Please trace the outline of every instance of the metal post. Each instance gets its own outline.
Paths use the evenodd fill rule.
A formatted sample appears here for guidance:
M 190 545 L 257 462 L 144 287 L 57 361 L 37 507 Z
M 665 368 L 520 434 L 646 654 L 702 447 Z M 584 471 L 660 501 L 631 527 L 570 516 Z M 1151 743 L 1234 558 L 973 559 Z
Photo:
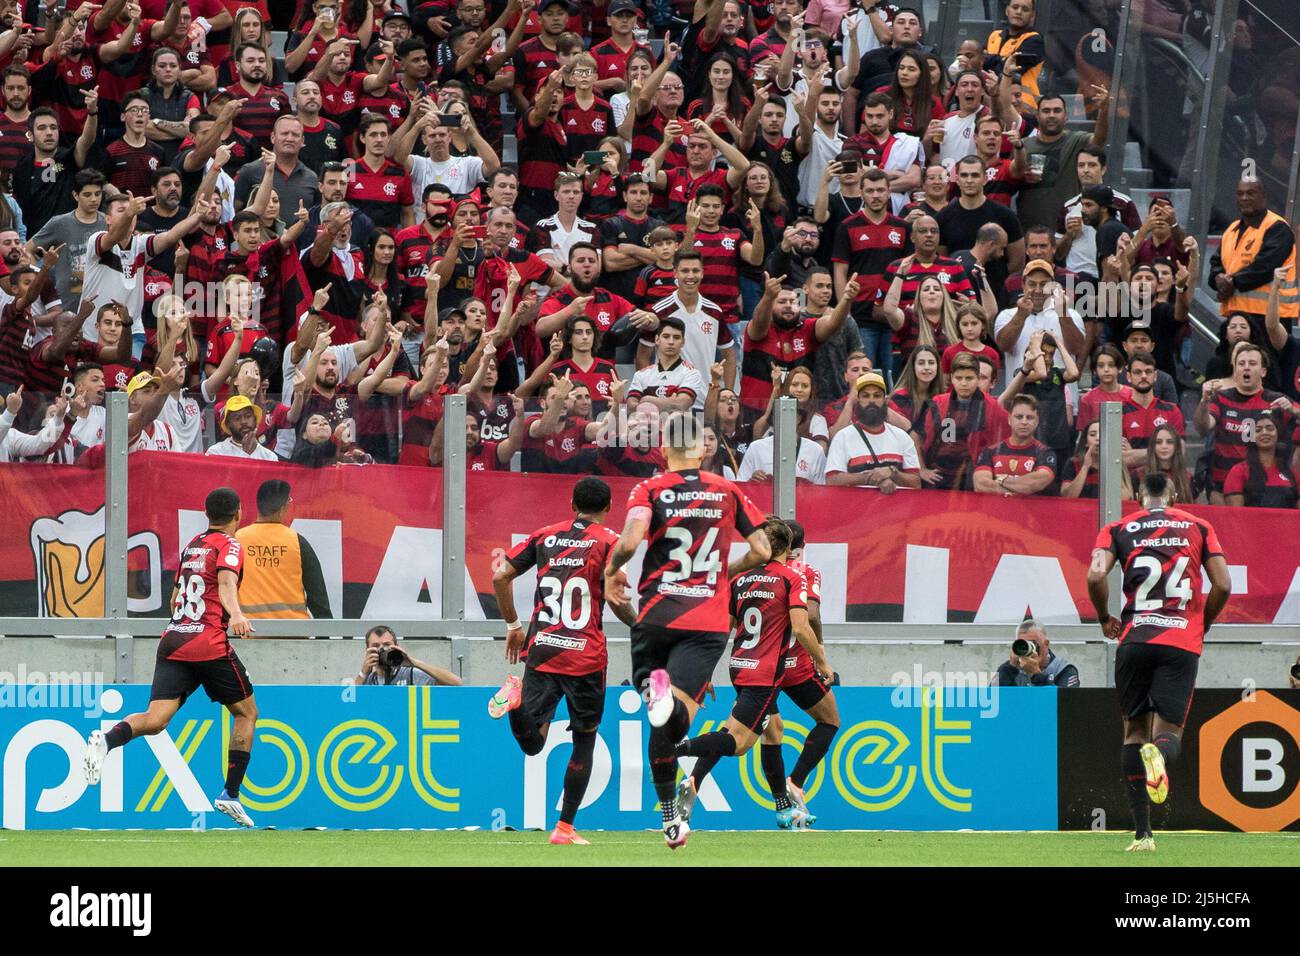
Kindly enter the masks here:
M 1300 149 L 1294 148 L 1288 186 L 1288 195 L 1286 207 L 1286 219 L 1290 222 L 1296 222 L 1297 202 L 1300 198 L 1297 194 L 1300 190 Z M 1300 130 L 1300 112 L 1298 112 L 1296 129 Z
M 939 50 L 953 50 L 957 47 L 956 37 L 960 26 L 961 8 L 962 4 L 957 0 L 951 0 L 941 4 L 938 19 L 932 24 L 933 32 L 937 32 L 937 37 L 933 37 L 933 48 Z
M 796 515 L 796 499 L 795 490 L 797 453 L 799 437 L 797 433 L 797 403 L 794 398 L 788 396 L 778 399 L 774 427 L 773 509 L 775 514 L 784 519 L 794 519 Z
M 1117 402 L 1104 402 L 1101 406 L 1099 461 L 1099 528 L 1118 520 L 1122 514 L 1122 439 L 1123 405 Z M 1117 566 L 1112 571 L 1110 578 L 1110 613 L 1117 617 L 1121 611 L 1122 584 L 1120 570 Z M 1115 643 L 1106 641 L 1106 687 L 1114 687 Z
M 128 399 L 125 392 L 114 391 L 106 395 L 106 431 L 104 578 L 104 617 L 115 622 L 125 621 L 128 615 L 127 576 L 128 505 Z M 133 671 L 133 639 L 129 634 L 115 632 L 115 683 L 130 683 Z
M 1130 133 L 1130 119 L 1119 112 L 1120 97 L 1123 90 L 1129 90 L 1128 103 L 1130 116 L 1140 85 L 1129 81 L 1125 70 L 1132 71 L 1140 64 L 1140 30 L 1129 23 L 1132 16 L 1131 2 L 1126 0 L 1120 16 L 1119 31 L 1115 43 L 1115 58 L 1110 87 L 1111 96 L 1108 105 L 1108 132 L 1106 152 L 1108 158 L 1106 180 L 1110 185 L 1127 187 L 1124 156 Z M 1091 91 L 1084 91 L 1085 102 Z
M 466 455 L 465 440 L 466 396 L 453 394 L 445 399 L 442 459 L 443 481 L 442 581 L 441 586 L 442 618 L 463 623 L 465 616 L 466 486 Z M 452 662 L 460 677 L 466 678 L 463 667 L 468 655 L 463 632 L 462 628 L 449 635 L 452 642 Z
M 1189 212 L 1188 230 L 1204 251 L 1214 203 L 1217 193 L 1223 118 L 1226 110 L 1226 97 L 1233 53 L 1232 35 L 1238 12 L 1239 0 L 1217 0 L 1211 39 L 1212 55 L 1200 106 L 1199 131 L 1195 138 L 1195 151 L 1190 183 L 1194 185 Z M 1208 265 L 1209 256 L 1204 258 Z

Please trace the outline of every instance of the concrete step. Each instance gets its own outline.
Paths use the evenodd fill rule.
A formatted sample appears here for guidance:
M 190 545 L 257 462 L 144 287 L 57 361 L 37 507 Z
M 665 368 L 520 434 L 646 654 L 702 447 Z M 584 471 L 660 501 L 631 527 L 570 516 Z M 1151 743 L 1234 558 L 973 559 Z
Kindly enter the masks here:
M 272 31 L 271 36 L 270 55 L 275 58 L 283 58 L 286 54 L 286 46 L 289 34 L 285 31 Z
M 1123 173 L 1123 177 L 1128 187 L 1129 191 L 1133 191 L 1150 187 L 1153 181 L 1153 171 L 1148 169 L 1125 169 Z
M 1135 141 L 1125 142 L 1124 161 L 1123 169 L 1140 169 L 1144 168 L 1140 144 Z

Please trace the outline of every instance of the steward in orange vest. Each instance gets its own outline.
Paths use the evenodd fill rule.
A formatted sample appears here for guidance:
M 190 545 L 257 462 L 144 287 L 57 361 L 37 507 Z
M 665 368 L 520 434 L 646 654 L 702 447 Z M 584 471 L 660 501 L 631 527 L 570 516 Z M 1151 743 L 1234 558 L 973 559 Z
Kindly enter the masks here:
M 289 484 L 281 480 L 268 480 L 258 490 L 258 521 L 237 531 L 236 536 L 244 550 L 245 571 L 240 584 L 240 605 L 248 618 L 294 619 L 331 619 L 332 615 L 320 562 L 307 540 L 287 526 L 287 511 L 291 501 Z
M 1236 192 L 1240 218 L 1229 225 L 1223 234 L 1220 250 L 1212 256 L 1209 284 L 1217 292 L 1222 316 L 1241 313 L 1262 319 L 1266 311 L 1276 269 L 1287 268 L 1289 279 L 1280 289 L 1280 315 L 1288 327 L 1300 314 L 1300 292 L 1296 284 L 1296 239 L 1294 229 L 1285 219 L 1268 209 L 1262 186 L 1258 180 L 1244 180 L 1238 184 Z

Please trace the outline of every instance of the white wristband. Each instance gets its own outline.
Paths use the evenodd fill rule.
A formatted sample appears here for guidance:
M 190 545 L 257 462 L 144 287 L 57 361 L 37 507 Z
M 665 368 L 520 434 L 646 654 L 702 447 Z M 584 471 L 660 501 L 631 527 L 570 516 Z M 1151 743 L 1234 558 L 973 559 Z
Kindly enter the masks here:
M 522 623 L 518 620 L 514 620 L 516 621 L 506 624 L 508 630 L 522 629 Z
M 211 31 L 212 27 L 210 22 L 205 17 L 198 17 L 193 20 L 193 23 L 199 26 L 203 31 L 205 35 Z

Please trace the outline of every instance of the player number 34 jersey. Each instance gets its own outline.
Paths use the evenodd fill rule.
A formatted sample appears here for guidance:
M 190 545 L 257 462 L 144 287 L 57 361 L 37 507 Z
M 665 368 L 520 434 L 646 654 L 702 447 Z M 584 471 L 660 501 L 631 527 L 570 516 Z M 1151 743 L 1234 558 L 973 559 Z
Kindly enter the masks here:
M 230 648 L 226 629 L 230 617 L 219 599 L 218 574 L 226 570 L 235 572 L 237 582 L 242 579 L 243 553 L 239 541 L 223 532 L 209 530 L 195 537 L 181 552 L 174 595 L 171 620 L 161 639 L 159 655 L 173 660 L 204 661 L 228 656 Z
M 1203 641 L 1203 570 L 1206 559 L 1223 554 L 1215 532 L 1207 522 L 1187 512 L 1172 508 L 1142 510 L 1101 529 L 1095 548 L 1111 552 L 1122 569 L 1124 602 L 1120 640 L 1174 646 L 1199 655 Z
M 728 587 L 727 566 L 730 547 L 736 537 L 747 538 L 763 523 L 763 515 L 739 488 L 720 476 L 694 469 L 663 474 L 639 483 L 629 495 L 628 518 L 648 522 L 647 547 L 639 584 L 639 623 L 672 630 L 724 633 L 728 630 Z

